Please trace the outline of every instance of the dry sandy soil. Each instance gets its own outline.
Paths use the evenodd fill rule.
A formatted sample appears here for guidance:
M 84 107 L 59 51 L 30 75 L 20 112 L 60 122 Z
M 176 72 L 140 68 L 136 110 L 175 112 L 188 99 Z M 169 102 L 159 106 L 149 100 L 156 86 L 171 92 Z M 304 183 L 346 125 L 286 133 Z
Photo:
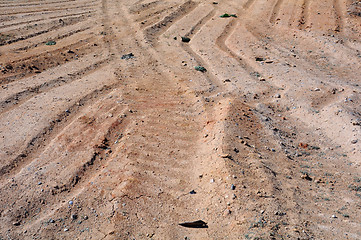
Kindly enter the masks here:
M 361 2 L 357 0 L 220 0 L 216 2 L 203 0 L 16 0 L 0 0 L 0 239 L 361 239 Z M 203 220 L 209 228 L 186 228 L 178 223 Z M 203 66 L 207 71 L 196 71 L 195 66 Z M 225 13 L 237 15 L 226 18 L 219 17 Z M 183 42 L 181 37 L 189 37 L 191 42 Z

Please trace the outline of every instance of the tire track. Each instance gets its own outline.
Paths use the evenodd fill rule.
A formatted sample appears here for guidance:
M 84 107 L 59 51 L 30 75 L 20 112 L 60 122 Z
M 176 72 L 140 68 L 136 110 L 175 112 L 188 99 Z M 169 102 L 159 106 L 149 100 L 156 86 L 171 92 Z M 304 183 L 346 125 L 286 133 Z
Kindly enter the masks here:
M 312 0 L 303 0 L 302 7 L 301 15 L 300 17 L 298 26 L 300 30 L 305 30 L 308 26 L 309 19 L 310 1 Z
M 250 8 L 254 3 L 256 0 L 248 0 L 243 6 L 244 9 L 246 10 Z
M 1 115 L 18 107 L 25 102 L 31 98 L 42 93 L 47 92 L 56 87 L 59 87 L 65 84 L 68 84 L 79 79 L 79 77 L 83 77 L 97 70 L 95 68 L 102 68 L 107 62 L 108 64 L 109 59 L 103 59 L 97 61 L 86 67 L 76 71 L 74 71 L 74 68 L 64 76 L 64 75 L 58 77 L 42 83 L 39 85 L 29 87 L 22 91 L 14 94 L 0 101 L 0 109 L 1 107 L 0 118 Z M 8 89 L 8 85 L 6 88 Z
M 52 120 L 47 124 L 50 124 L 42 129 L 26 143 L 26 145 L 23 150 L 19 149 L 16 151 L 20 153 L 18 153 L 6 164 L 0 164 L 2 165 L 0 169 L 1 176 L 1 180 L 4 180 L 5 176 L 7 178 L 9 174 L 13 174 L 21 170 L 24 165 L 25 165 L 34 158 L 39 150 L 44 148 L 51 140 L 54 136 L 54 133 L 58 132 L 65 127 L 68 122 L 73 118 L 73 113 L 75 113 L 89 104 L 101 95 L 107 94 L 109 92 L 118 85 L 114 84 L 112 85 L 105 85 L 85 95 L 78 99 L 62 113 L 59 114 L 51 118 Z M 8 147 L 3 146 L 5 150 Z
M 275 24 L 277 18 L 279 14 L 281 6 L 282 5 L 284 0 L 277 0 L 271 12 L 271 16 L 269 21 L 271 24 Z
M 336 25 L 334 31 L 342 33 L 344 29 L 344 22 L 343 18 L 344 14 L 342 12 L 340 4 L 341 6 L 341 4 L 339 0 L 333 0 L 333 6 L 335 14 L 335 18 L 336 22 L 335 23 Z
M 72 158 L 72 152 L 80 152 L 77 163 L 70 163 L 65 169 L 58 169 L 56 175 L 53 170 L 44 175 L 40 172 L 37 173 L 24 171 L 12 176 L 12 183 L 22 176 L 27 175 L 28 179 L 40 178 L 49 184 L 43 192 L 36 196 L 22 193 L 27 186 L 20 186 L 16 189 L 24 200 L 26 198 L 33 203 L 20 211 L 27 211 L 27 215 L 24 219 L 24 229 L 32 228 L 36 229 L 39 222 L 49 215 L 49 210 L 54 215 L 54 210 L 58 210 L 63 204 L 57 201 L 58 198 L 69 199 L 73 199 L 78 195 L 86 188 L 90 181 L 94 181 L 98 176 L 105 172 L 97 169 L 108 164 L 108 161 L 112 161 L 112 150 L 116 143 L 121 137 L 118 133 L 125 129 L 126 123 L 120 118 L 106 118 L 109 113 L 117 115 L 125 112 L 121 107 L 109 105 L 111 100 L 104 98 L 99 98 L 96 102 L 90 106 L 83 108 L 75 117 L 73 117 L 69 124 L 62 129 L 52 140 L 50 144 L 40 153 L 35 162 L 33 161 L 27 165 L 27 168 L 46 169 L 56 162 L 62 160 L 61 152 L 66 151 L 70 153 L 68 158 Z M 79 143 L 75 141 L 83 134 L 79 131 L 88 132 L 97 125 L 97 131 L 92 131 L 88 139 L 81 138 L 85 142 Z M 60 144 L 68 138 L 72 138 L 73 142 L 66 144 L 63 150 Z M 81 148 L 87 146 L 93 146 L 89 153 L 81 152 Z M 11 182 L 2 188 L 2 192 L 13 191 L 10 186 Z M 47 161 L 48 156 L 52 156 L 52 161 Z M 46 202 L 39 202 L 39 199 L 47 199 Z M 53 195 L 52 199 L 47 198 L 46 195 Z M 18 216 L 13 215 L 14 221 Z M 91 111 L 84 112 L 86 108 Z M 39 207 L 43 210 L 38 212 Z M 32 219 L 32 221 L 27 221 L 27 219 Z M 103 119 L 101 123 L 99 121 Z
M 86 4 L 78 3 L 71 5 L 70 5 L 67 7 L 56 7 L 49 9 L 45 7 L 43 8 L 36 8 L 36 10 L 31 10 L 31 7 L 29 10 L 17 11 L 12 11 L 7 13 L 5 12 L 0 12 L 0 16 L 10 16 L 22 14 L 22 15 L 31 13 L 44 12 L 50 12 L 67 11 L 71 6 L 72 10 L 77 9 L 89 9 L 93 8 L 94 4 L 100 1 L 98 0 L 94 0 L 89 3 L 90 2 L 86 2 Z
M 194 2 L 190 0 L 188 0 L 179 7 L 169 15 L 165 17 L 160 21 L 154 25 L 145 29 L 144 31 L 145 35 L 147 41 L 152 44 L 156 44 L 154 41 L 172 25 L 176 21 L 180 19 L 196 8 L 197 4 Z
M 76 13 L 59 15 L 53 16 L 49 16 L 45 21 L 43 17 L 36 19 L 32 20 L 22 21 L 19 22 L 19 20 L 9 21 L 7 21 L 12 23 L 10 23 L 2 25 L 0 25 L 0 29 L 8 28 L 13 27 L 24 25 L 27 25 L 31 23 L 39 23 L 46 22 L 50 20 L 61 18 L 65 18 L 65 19 L 74 17 L 78 17 L 80 14 L 82 18 L 83 16 L 87 14 L 91 14 L 96 12 L 94 9 L 93 11 L 89 11 Z
M 215 12 L 216 11 L 212 10 L 206 16 L 201 19 L 190 29 L 188 33 L 185 34 L 186 37 L 193 37 L 211 18 L 215 16 Z M 181 45 L 184 51 L 194 58 L 198 65 L 199 66 L 204 66 L 206 69 L 209 68 L 208 64 L 204 61 L 200 55 L 199 55 L 187 44 L 182 43 Z M 208 71 L 207 70 L 204 74 L 206 77 L 208 81 L 212 86 L 214 88 L 210 88 L 210 92 L 217 91 L 215 90 L 221 91 L 222 87 L 219 83 L 219 81 L 213 74 Z
M 235 29 L 236 28 L 238 23 L 237 20 L 233 19 L 229 23 L 225 28 L 222 33 L 216 40 L 216 44 L 221 50 L 234 59 L 239 63 L 242 68 L 246 70 L 253 78 L 259 80 L 257 79 L 261 76 L 257 76 L 251 74 L 258 72 L 260 71 L 257 71 L 249 64 L 242 58 L 241 58 L 233 51 L 226 46 L 225 42 Z
M 72 19 L 76 21 L 75 22 L 59 24 L 59 21 L 53 22 L 53 26 L 49 26 L 49 27 L 43 30 L 36 32 L 23 36 L 12 39 L 9 39 L 6 43 L 6 44 L 10 44 L 15 43 L 19 41 L 23 41 L 32 38 L 48 33 L 51 33 L 57 31 L 58 34 L 62 29 L 68 27 L 77 23 L 83 23 L 90 22 L 88 18 L 88 21 L 83 19 Z M 90 29 L 90 27 L 84 27 L 84 28 L 73 31 L 66 34 L 61 35 L 57 35 L 59 36 L 54 40 L 59 40 L 77 33 L 85 31 Z M 18 51 L 25 50 L 39 44 L 46 43 L 46 41 L 42 41 L 44 42 L 38 42 L 33 44 L 33 45 L 21 47 L 16 49 Z M 9 34 L 8 31 L 7 34 Z

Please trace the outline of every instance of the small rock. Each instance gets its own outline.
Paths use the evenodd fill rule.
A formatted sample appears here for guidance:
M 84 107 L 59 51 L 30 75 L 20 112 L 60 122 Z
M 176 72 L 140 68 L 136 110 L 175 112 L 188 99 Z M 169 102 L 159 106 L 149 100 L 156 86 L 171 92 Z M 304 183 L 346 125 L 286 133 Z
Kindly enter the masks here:
M 214 183 L 215 180 L 212 178 L 211 180 L 210 178 L 210 183 Z
M 87 218 L 89 217 L 85 215 L 83 218 L 85 220 L 89 219 Z
M 56 42 L 51 40 L 52 41 L 49 41 L 45 44 L 48 45 L 56 45 Z
M 133 53 L 129 53 L 129 54 L 122 55 L 121 59 L 125 59 L 126 60 L 134 58 L 134 54 Z
M 333 218 L 337 218 L 337 216 L 335 215 L 330 216 Z
M 201 220 L 197 220 L 199 221 L 189 222 L 187 222 L 179 223 L 179 225 L 184 227 L 191 228 L 208 228 L 208 227 L 207 223 Z
M 71 217 L 72 220 L 76 220 L 78 217 L 78 215 L 76 214 L 72 214 Z
M 233 183 L 231 186 L 231 190 L 235 190 L 236 188 L 236 187 Z
M 38 182 L 38 185 L 42 185 L 42 182 Z
M 55 223 L 55 220 L 51 219 L 50 218 L 49 223 Z
M 201 66 L 195 66 L 195 70 L 202 72 L 206 72 L 207 71 L 206 68 L 205 68 Z
M 258 61 L 265 61 L 266 59 L 262 57 L 256 57 L 255 60 Z
M 62 231 L 66 232 L 70 230 L 68 228 L 63 228 L 65 229 Z
M 355 144 L 359 141 L 356 139 L 354 140 L 353 141 L 352 139 L 351 144 Z
M 231 155 L 229 154 L 223 154 L 222 153 L 221 158 L 231 158 Z
M 196 191 L 194 190 L 192 190 L 188 193 L 192 194 L 196 194 Z
M 315 88 L 314 91 L 320 91 L 320 88 Z
M 69 205 L 73 205 L 73 201 L 69 201 L 69 203 L 68 201 Z
M 277 98 L 281 98 L 281 95 L 279 94 L 277 94 L 273 97 Z
M 14 224 L 12 225 L 16 226 L 20 226 L 21 222 L 19 221 L 17 221 L 12 223 Z
M 181 36 L 182 42 L 186 42 L 186 43 L 190 42 L 191 39 L 187 37 L 182 37 Z
M 302 175 L 301 178 L 309 181 L 312 181 L 312 178 L 306 173 Z

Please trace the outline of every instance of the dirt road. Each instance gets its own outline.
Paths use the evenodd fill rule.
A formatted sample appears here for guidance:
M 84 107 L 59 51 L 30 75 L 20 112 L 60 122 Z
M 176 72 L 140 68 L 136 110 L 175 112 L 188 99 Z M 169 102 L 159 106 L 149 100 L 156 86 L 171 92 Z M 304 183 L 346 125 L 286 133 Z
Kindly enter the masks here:
M 357 0 L 223 0 L 218 2 L 201 0 L 137 1 L 104 0 L 20 1 L 1 0 L 0 8 L 0 239 L 361 239 L 361 100 L 361 2 Z M 178 224 L 199 220 L 206 222 L 208 228 L 187 228 Z

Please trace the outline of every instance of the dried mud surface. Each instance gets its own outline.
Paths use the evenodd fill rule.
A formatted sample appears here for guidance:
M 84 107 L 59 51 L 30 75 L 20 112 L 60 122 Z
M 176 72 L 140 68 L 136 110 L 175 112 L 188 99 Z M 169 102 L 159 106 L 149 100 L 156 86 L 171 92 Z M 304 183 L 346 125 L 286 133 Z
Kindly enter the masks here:
M 361 2 L 357 0 L 224 0 L 218 2 L 201 0 L 104 0 L 20 1 L 0 0 L 0 239 L 361 239 L 361 100 Z M 186 228 L 178 224 L 199 220 L 206 221 L 208 228 Z M 229 18 L 220 18 L 225 13 L 237 15 Z M 196 71 L 195 66 L 203 66 L 207 71 Z M 190 42 L 182 42 L 182 37 L 188 37 Z

